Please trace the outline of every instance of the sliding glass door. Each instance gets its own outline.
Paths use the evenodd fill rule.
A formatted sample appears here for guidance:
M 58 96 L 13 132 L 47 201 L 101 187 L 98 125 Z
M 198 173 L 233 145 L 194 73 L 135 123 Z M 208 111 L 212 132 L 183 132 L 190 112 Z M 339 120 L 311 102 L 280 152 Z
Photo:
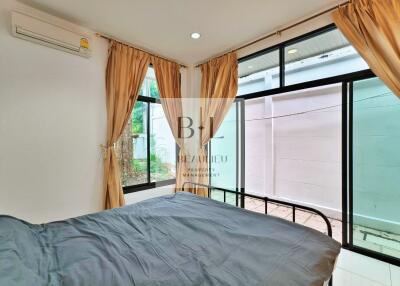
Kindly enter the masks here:
M 242 111 L 243 110 L 244 100 L 236 100 L 233 104 L 215 135 L 212 139 L 208 147 L 209 151 L 210 185 L 236 191 L 241 191 L 243 182 L 242 176 L 243 172 L 242 156 L 244 151 L 244 143 L 241 144 L 242 137 L 244 130 L 244 125 L 242 125 L 244 115 Z M 235 194 L 225 194 L 225 198 L 223 192 L 213 191 L 212 198 L 227 202 L 234 205 L 239 205 L 238 198 Z
M 390 91 L 379 78 L 371 78 L 350 83 L 349 127 L 350 191 L 350 242 L 352 246 L 364 249 L 395 258 L 400 259 L 400 116 L 400 99 Z

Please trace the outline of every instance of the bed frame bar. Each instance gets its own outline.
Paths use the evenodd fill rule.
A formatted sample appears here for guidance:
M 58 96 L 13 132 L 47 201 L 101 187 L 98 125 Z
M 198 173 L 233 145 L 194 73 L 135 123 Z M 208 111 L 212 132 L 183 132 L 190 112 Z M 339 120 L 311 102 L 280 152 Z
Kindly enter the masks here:
M 224 202 L 226 202 L 226 193 L 236 194 L 236 195 L 253 198 L 264 201 L 265 205 L 265 214 L 268 214 L 268 202 L 277 204 L 287 206 L 292 208 L 292 221 L 296 223 L 296 209 L 304 210 L 315 214 L 319 216 L 323 219 L 327 226 L 327 232 L 329 237 L 332 237 L 332 227 L 330 222 L 328 218 L 320 211 L 316 209 L 310 207 L 297 204 L 289 202 L 278 200 L 251 194 L 231 190 L 198 183 L 188 182 L 184 182 L 182 189 L 184 189 L 186 185 L 191 185 L 197 187 L 203 187 L 208 189 L 208 197 L 212 198 L 211 197 L 211 190 L 215 190 L 224 192 Z M 243 209 L 244 207 L 242 204 L 241 206 Z

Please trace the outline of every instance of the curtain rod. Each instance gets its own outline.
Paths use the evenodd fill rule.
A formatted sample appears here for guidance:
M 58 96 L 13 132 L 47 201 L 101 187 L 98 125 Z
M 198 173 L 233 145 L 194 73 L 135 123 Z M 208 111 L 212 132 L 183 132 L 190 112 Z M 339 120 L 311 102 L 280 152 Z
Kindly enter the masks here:
M 141 48 L 139 48 L 130 43 L 120 40 L 117 39 L 113 37 L 104 35 L 99 33 L 96 33 L 96 36 L 99 37 L 106 39 L 110 41 L 115 41 L 122 44 L 129 46 L 141 51 L 149 54 L 152 56 L 162 59 L 172 62 L 174 62 L 180 65 L 180 67 L 185 68 L 187 68 L 187 66 L 176 61 L 159 55 L 153 53 Z
M 347 1 L 339 4 L 335 6 L 318 13 L 311 16 L 307 18 L 293 24 L 278 30 L 275 32 L 266 35 L 262 37 L 247 43 L 243 45 L 236 48 L 230 50 L 214 57 L 210 58 L 205 61 L 200 63 L 195 66 L 196 68 L 199 67 L 210 60 L 223 56 L 231 52 L 235 52 L 239 50 L 243 49 L 259 42 L 276 35 L 280 35 L 281 33 L 293 28 L 304 23 L 316 18 L 322 15 L 332 11 L 348 4 L 352 2 L 352 0 Z

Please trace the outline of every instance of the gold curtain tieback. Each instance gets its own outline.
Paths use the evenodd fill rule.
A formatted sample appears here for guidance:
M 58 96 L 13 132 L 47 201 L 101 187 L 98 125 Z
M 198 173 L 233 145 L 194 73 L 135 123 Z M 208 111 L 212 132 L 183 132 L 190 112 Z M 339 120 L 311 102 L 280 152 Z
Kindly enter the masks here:
M 107 157 L 107 153 L 108 155 L 109 150 L 115 148 L 115 144 L 116 145 L 114 142 L 113 144 L 109 145 L 100 144 L 101 150 L 102 150 L 103 158 L 106 159 Z

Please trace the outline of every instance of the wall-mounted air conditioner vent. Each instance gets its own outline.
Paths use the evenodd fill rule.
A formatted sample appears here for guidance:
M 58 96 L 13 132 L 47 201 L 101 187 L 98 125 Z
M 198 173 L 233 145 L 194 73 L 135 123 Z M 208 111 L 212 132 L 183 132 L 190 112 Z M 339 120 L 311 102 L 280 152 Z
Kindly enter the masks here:
M 12 12 L 12 34 L 16 37 L 20 38 L 53 48 L 86 57 L 90 57 L 91 53 L 90 46 L 90 42 L 88 37 L 71 31 L 61 27 L 54 25 L 33 17 L 17 12 Z

